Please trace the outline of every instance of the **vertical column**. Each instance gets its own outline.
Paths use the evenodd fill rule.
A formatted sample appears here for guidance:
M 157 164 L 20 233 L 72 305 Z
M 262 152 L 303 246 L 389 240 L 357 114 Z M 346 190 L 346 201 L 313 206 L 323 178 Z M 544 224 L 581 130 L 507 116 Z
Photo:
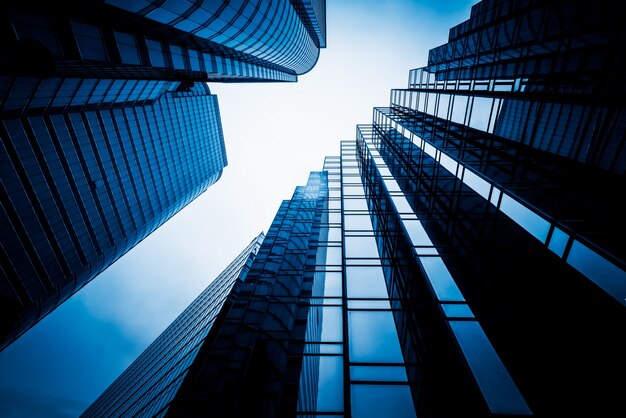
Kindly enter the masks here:
M 315 269 L 311 305 L 308 315 L 302 366 L 300 377 L 298 400 L 298 417 L 344 417 L 344 346 L 342 258 L 341 182 L 339 157 L 327 157 L 323 168 L 328 174 L 328 182 L 329 198 L 321 221 L 319 245 Z
M 345 295 L 347 303 L 348 355 L 349 363 L 349 384 L 351 416 L 355 418 L 364 418 L 385 416 L 404 417 L 408 418 L 416 416 L 401 348 L 390 302 L 377 243 L 377 238 L 374 234 L 356 156 L 356 144 L 352 142 L 343 142 L 341 154 L 345 252 Z

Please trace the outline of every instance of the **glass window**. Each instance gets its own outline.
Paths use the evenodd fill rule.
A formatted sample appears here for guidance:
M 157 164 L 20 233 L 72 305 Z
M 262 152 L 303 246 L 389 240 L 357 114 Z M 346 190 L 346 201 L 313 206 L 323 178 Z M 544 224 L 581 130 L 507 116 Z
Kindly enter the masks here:
M 331 209 L 341 209 L 341 202 L 337 200 L 332 200 L 328 202 L 328 208 Z
M 470 127 L 483 131 L 487 131 L 491 114 L 491 110 L 494 99 L 482 97 L 475 97 L 473 101 L 471 114 L 470 119 Z
M 340 356 L 304 356 L 303 363 L 299 388 L 298 411 L 318 411 L 339 412 L 343 410 L 343 358 Z
M 358 215 L 352 214 L 346 214 L 344 218 L 345 224 L 345 230 L 359 230 L 370 231 L 372 230 L 372 226 L 369 214 Z
M 344 206 L 344 210 L 356 210 L 367 211 L 368 209 L 365 199 L 361 198 L 357 199 L 350 199 L 344 198 L 343 202 Z
M 192 71 L 200 71 L 201 67 L 200 66 L 200 56 L 198 51 L 194 50 L 188 50 L 189 57 Z
M 490 198 L 489 197 L 490 187 L 491 187 L 489 183 L 467 168 L 464 170 L 463 181 L 464 183 L 481 196 L 486 199 Z
M 383 417 L 406 418 L 413 418 L 416 416 L 412 398 L 409 386 L 405 385 L 379 385 L 353 384 L 351 387 L 351 396 L 352 418 L 378 418 Z
M 169 11 L 161 7 L 162 8 L 157 8 L 152 11 L 145 16 L 149 18 L 158 22 L 164 23 L 168 23 L 180 17 L 175 13 Z
M 326 343 L 306 343 L 305 346 L 304 353 L 331 354 L 343 354 L 343 344 L 341 343 L 334 344 Z
M 374 236 L 360 236 L 356 237 L 352 236 L 346 236 L 345 240 L 346 258 L 379 258 L 378 248 Z
M 426 273 L 428 279 L 439 301 L 465 301 L 456 283 L 450 274 L 441 257 L 420 257 L 419 259 Z
M 351 380 L 372 381 L 392 381 L 407 382 L 407 377 L 406 370 L 404 366 L 350 366 L 350 376 Z
M 102 61 L 107 61 L 107 56 L 104 44 L 102 40 L 99 28 L 97 26 L 76 22 L 72 22 L 72 25 L 76 40 L 78 44 L 82 59 L 88 59 Z
M 342 264 L 342 260 L 341 247 L 335 247 L 337 246 L 333 247 L 327 247 L 326 262 L 327 265 L 340 265 Z
M 321 311 L 322 316 L 320 319 L 322 328 L 321 337 L 321 341 L 326 342 L 339 342 L 343 340 L 342 313 L 342 308 L 338 306 L 322 306 Z
M 572 266 L 591 280 L 621 303 L 624 304 L 626 300 L 626 272 L 604 258 L 580 242 L 575 240 L 572 245 L 566 262 Z
M 523 228 L 542 242 L 545 242 L 550 226 L 550 223 L 534 212 L 506 194 L 503 194 L 500 205 L 500 210 Z
M 159 67 L 165 67 L 165 62 L 162 47 L 160 42 L 154 40 L 146 39 L 146 43 L 148 50 L 149 55 L 152 66 Z
M 183 56 L 182 48 L 178 46 L 174 45 L 170 45 L 170 49 L 172 60 L 173 65 L 175 69 L 185 69 L 185 66 Z
M 343 189 L 343 191 L 344 195 L 349 196 L 364 196 L 365 193 L 362 185 L 360 184 L 352 184 L 348 185 L 344 184 Z
M 569 238 L 569 235 L 564 232 L 558 228 L 555 227 L 552 234 L 549 244 L 549 249 L 559 256 L 562 256 L 565 250 L 565 248 Z
M 342 297 L 342 274 L 338 272 L 325 272 L 324 291 L 324 297 Z
M 341 213 L 335 212 L 330 212 L 328 216 L 328 222 L 331 224 L 340 224 L 341 222 Z
M 402 221 L 404 226 L 406 229 L 410 239 L 413 246 L 425 246 L 432 247 L 433 244 L 426 232 L 421 223 L 418 219 L 403 219 Z
M 375 309 L 383 309 L 387 310 L 391 309 L 391 307 L 388 299 L 382 300 L 348 300 L 348 309 L 366 309 L 370 310 Z
M 481 327 L 476 321 L 448 321 L 478 385 L 492 413 L 501 414 L 518 414 L 527 415 L 531 413 L 525 401 Z
M 121 57 L 122 63 L 127 64 L 132 64 L 137 65 L 141 64 L 139 55 L 135 38 L 132 34 L 124 33 L 115 31 L 115 36 Z
M 471 310 L 467 304 L 443 304 L 441 305 L 445 315 L 449 318 L 475 318 Z
M 350 341 L 349 349 L 351 362 L 366 362 L 395 363 L 404 361 L 401 350 L 394 319 L 391 311 L 350 311 L 348 314 L 348 321 Z
M 350 298 L 388 298 L 388 293 L 382 269 L 381 267 L 363 267 L 352 266 L 346 267 L 347 289 L 347 296 Z
M 330 241 L 337 242 L 341 241 L 341 228 L 335 227 L 330 227 L 332 228 L 328 228 L 328 235 L 327 240 Z

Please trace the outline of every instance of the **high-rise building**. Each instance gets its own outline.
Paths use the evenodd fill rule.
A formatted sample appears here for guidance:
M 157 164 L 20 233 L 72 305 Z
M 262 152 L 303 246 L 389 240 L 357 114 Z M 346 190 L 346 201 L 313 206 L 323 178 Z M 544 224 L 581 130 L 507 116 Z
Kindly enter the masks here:
M 204 82 L 246 82 L 293 81 L 313 67 L 325 42 L 325 0 L 233 1 L 133 1 L 121 0 L 63 1 L 23 0 L 0 4 L 0 30 L 3 42 L 0 48 L 0 181 L 0 350 L 10 343 L 218 180 L 227 162 L 217 101 Z
M 230 301 L 228 297 L 235 283 L 244 280 L 265 236 L 261 233 L 228 266 L 131 365 L 94 403 L 83 415 L 97 417 L 132 416 L 164 416 L 173 398 L 176 394 L 188 371 L 202 347 L 203 341 L 209 333 L 214 322 L 219 321 L 222 310 L 228 308 Z
M 450 42 L 431 51 L 427 67 L 410 71 L 408 88 L 392 90 L 390 107 L 374 109 L 372 125 L 358 125 L 356 142 L 342 141 L 340 157 L 326 157 L 324 171 L 312 173 L 307 184 L 281 205 L 245 281 L 233 287 L 230 306 L 213 326 L 167 411 L 169 416 L 390 417 L 621 416 L 624 384 L 626 258 L 622 241 L 625 208 L 619 192 L 625 189 L 623 74 L 625 53 L 623 18 L 604 2 L 558 1 L 484 1 L 474 6 L 469 20 L 450 30 Z

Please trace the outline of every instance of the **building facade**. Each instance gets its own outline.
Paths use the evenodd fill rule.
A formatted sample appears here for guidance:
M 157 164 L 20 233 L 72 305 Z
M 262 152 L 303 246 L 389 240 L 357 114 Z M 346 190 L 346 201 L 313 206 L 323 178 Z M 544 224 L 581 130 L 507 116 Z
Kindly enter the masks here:
M 179 83 L 153 81 L 120 83 L 114 96 L 110 80 L 99 80 L 94 87 L 111 102 L 102 101 L 92 106 L 69 106 L 59 113 L 54 110 L 4 119 L 0 124 L 0 135 L 3 141 L 0 149 L 2 189 L 2 226 L 1 231 L 2 277 L 0 281 L 3 346 L 11 342 L 203 192 L 220 177 L 226 158 L 216 95 L 210 95 L 206 84 L 198 83 L 184 90 Z M 70 101 L 72 96 L 64 96 L 62 85 L 56 94 L 61 99 Z
M 592 10 L 585 2 L 484 1 L 474 6 L 469 20 L 450 30 L 450 42 L 431 51 L 427 67 L 410 71 L 408 88 L 391 90 L 390 107 L 374 108 L 372 125 L 358 125 L 356 141 L 342 141 L 340 156 L 325 158 L 324 171 L 312 173 L 306 186 L 297 188 L 291 201 L 283 202 L 246 279 L 232 289 L 230 307 L 212 329 L 168 409 L 169 416 L 384 417 L 621 416 L 624 384 L 626 258 L 620 238 L 623 234 L 624 134 L 622 88 L 624 55 L 622 18 L 601 1 Z
M 320 48 L 325 47 L 325 0 L 235 1 L 184 2 L 105 0 L 55 2 L 30 0 L 4 3 L 0 6 L 0 29 L 3 41 L 0 51 L 0 114 L 2 205 L 0 231 L 0 350 L 10 343 L 218 180 L 227 162 L 217 100 L 206 86 L 206 82 L 251 82 L 292 81 L 315 66 Z
M 180 315 L 83 414 L 83 416 L 103 417 L 124 416 L 165 416 L 169 406 L 200 350 L 203 342 L 213 325 L 219 318 L 220 312 L 228 305 L 227 298 L 236 282 L 244 281 L 251 265 L 263 241 L 264 235 L 260 234 L 211 283 Z

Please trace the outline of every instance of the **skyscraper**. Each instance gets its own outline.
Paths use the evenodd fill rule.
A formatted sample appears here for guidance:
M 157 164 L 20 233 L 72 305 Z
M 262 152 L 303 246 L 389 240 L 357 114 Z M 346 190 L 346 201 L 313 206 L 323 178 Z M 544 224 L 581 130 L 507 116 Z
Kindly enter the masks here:
M 290 201 L 283 202 L 245 281 L 233 287 L 231 306 L 213 327 L 167 412 L 171 416 L 265 416 L 402 417 L 589 416 L 616 417 L 622 415 L 624 384 L 626 257 L 620 239 L 623 233 L 624 145 L 623 75 L 625 47 L 622 17 L 605 2 L 553 1 L 502 2 L 484 1 L 474 6 L 469 20 L 450 30 L 450 42 L 430 52 L 428 67 L 410 71 L 408 88 L 392 90 L 390 107 L 375 108 L 371 125 L 358 125 L 356 142 L 342 141 L 340 157 L 326 157 L 323 172 L 313 172 L 306 187 L 297 189 Z
M 99 398 L 83 415 L 97 417 L 112 416 L 164 416 L 168 409 L 170 403 L 178 390 L 202 346 L 204 340 L 215 322 L 220 320 L 222 310 L 227 309 L 230 302 L 228 298 L 235 283 L 244 280 L 265 236 L 260 233 L 241 253 L 189 306 Z
M 320 48 L 325 46 L 325 2 L 307 0 L 266 2 L 238 1 L 175 2 L 171 1 L 71 1 L 53 2 L 29 0 L 0 5 L 2 44 L 0 48 L 1 187 L 0 261 L 0 350 L 10 343 L 218 180 L 227 162 L 217 101 L 204 82 L 245 82 L 294 81 L 316 63 Z

